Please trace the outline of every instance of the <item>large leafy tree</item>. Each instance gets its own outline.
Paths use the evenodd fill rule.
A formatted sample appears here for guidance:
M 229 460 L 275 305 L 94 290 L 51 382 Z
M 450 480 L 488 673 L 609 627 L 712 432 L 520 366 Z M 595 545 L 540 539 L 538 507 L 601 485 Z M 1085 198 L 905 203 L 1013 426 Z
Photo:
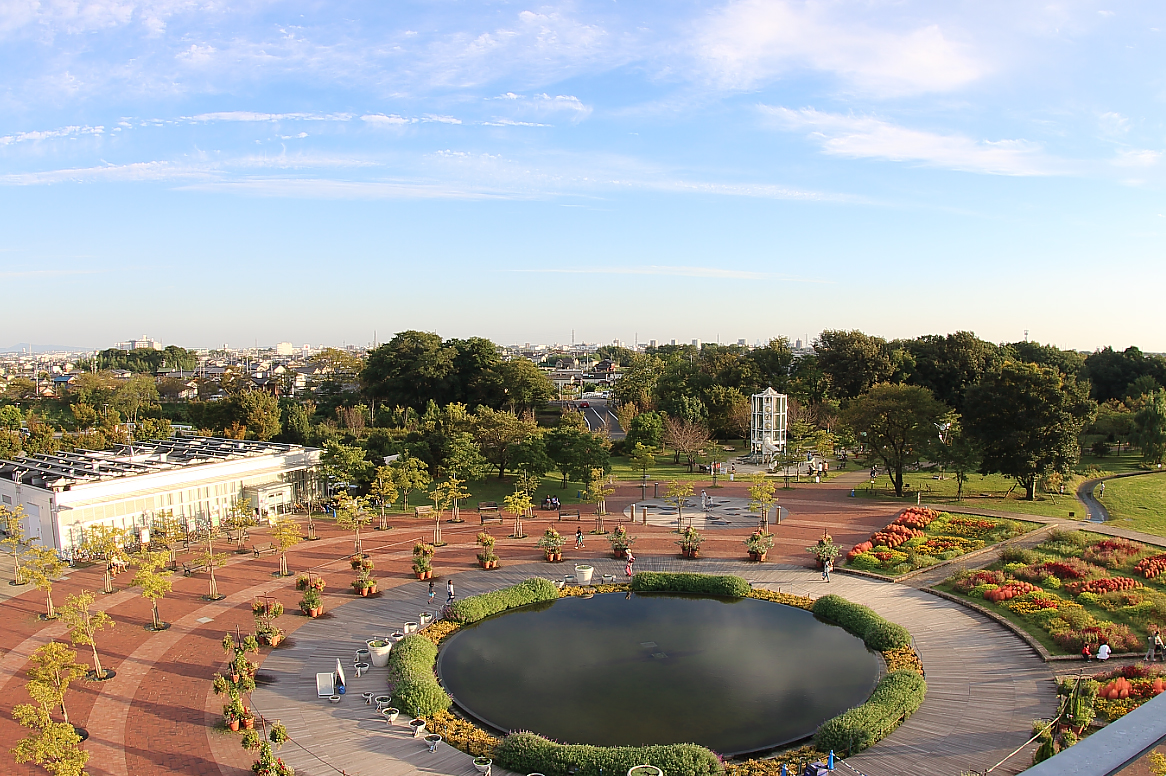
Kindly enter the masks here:
M 506 405 L 514 412 L 518 414 L 541 409 L 555 394 L 555 388 L 549 377 L 532 362 L 525 359 L 515 359 L 501 365 L 499 369 Z
M 903 470 L 905 465 L 916 458 L 928 445 L 937 432 L 936 424 L 947 411 L 946 407 L 935 399 L 928 389 L 917 386 L 882 383 L 874 386 L 866 393 L 853 400 L 846 410 L 846 419 L 873 453 L 887 468 L 891 475 L 896 495 L 903 496 Z
M 1142 408 L 1134 417 L 1133 439 L 1141 450 L 1144 458 L 1148 463 L 1161 464 L 1166 456 L 1166 390 L 1159 390 L 1147 398 Z
M 479 407 L 475 413 L 472 432 L 484 458 L 493 466 L 497 468 L 499 479 L 503 478 L 509 465 L 513 446 L 524 441 L 537 433 L 538 429 L 533 419 L 521 418 L 509 412 L 494 410 L 487 407 Z
M 1154 379 L 1158 385 L 1166 385 L 1166 360 L 1158 356 L 1148 356 L 1136 347 L 1130 347 L 1119 353 L 1108 347 L 1089 355 L 1085 360 L 1084 367 L 1085 374 L 1091 382 L 1093 398 L 1100 402 L 1112 399 L 1122 399 L 1129 395 L 1129 387 L 1141 377 L 1148 376 Z
M 873 385 L 890 380 L 896 371 L 891 350 L 886 340 L 858 331 L 824 330 L 814 344 L 818 360 L 818 366 L 829 378 L 837 398 L 854 398 L 868 391 Z
M 936 398 L 957 410 L 961 408 L 967 387 L 977 382 L 985 371 L 998 365 L 1001 359 L 998 346 L 980 339 L 970 332 L 961 332 L 945 335 L 928 335 L 902 343 L 911 356 L 914 362 L 910 383 L 928 388 Z
M 473 337 L 466 339 L 449 339 L 445 344 L 454 349 L 453 365 L 455 390 L 451 400 L 463 402 L 470 407 L 483 406 L 498 408 L 503 405 L 505 381 L 500 371 L 502 362 L 496 345 L 487 338 Z
M 1000 473 L 1013 478 L 1025 489 L 1027 499 L 1034 500 L 1037 481 L 1050 472 L 1067 472 L 1079 457 L 1078 436 L 1095 414 L 1096 406 L 1088 397 L 1086 386 L 1060 373 L 1056 368 L 1006 360 L 998 370 L 987 373 L 978 384 L 968 389 L 963 418 L 963 428 L 978 444 L 982 452 L 981 473 Z
M 437 334 L 417 331 L 407 331 L 396 334 L 391 340 L 370 353 L 360 377 L 365 393 L 373 399 L 394 406 L 398 405 L 422 411 L 432 399 L 441 405 L 449 403 L 456 395 L 456 373 L 455 362 L 458 352 L 456 348 L 444 343 Z
M 779 392 L 787 393 L 791 373 L 794 363 L 794 356 L 788 339 L 784 337 L 772 338 L 765 346 L 751 350 L 747 357 L 752 362 L 757 375 L 760 388 L 772 387 Z
M 551 459 L 561 475 L 561 484 L 564 489 L 569 480 L 583 482 L 593 469 L 598 469 L 605 473 L 611 470 L 608 447 L 601 438 L 591 433 L 570 428 L 559 427 L 546 434 L 546 449 Z M 641 445 L 641 449 L 648 450 Z

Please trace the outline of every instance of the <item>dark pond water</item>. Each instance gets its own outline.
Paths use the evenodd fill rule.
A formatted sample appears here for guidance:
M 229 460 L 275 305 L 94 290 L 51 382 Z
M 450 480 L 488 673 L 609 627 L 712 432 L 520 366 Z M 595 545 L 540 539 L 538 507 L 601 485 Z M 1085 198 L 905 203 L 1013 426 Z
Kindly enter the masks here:
M 821 722 L 868 698 L 878 678 L 878 661 L 860 640 L 840 628 L 820 622 L 805 610 L 753 599 L 727 599 L 656 594 L 626 596 L 618 592 L 588 599 L 565 598 L 546 604 L 514 610 L 463 629 L 445 642 L 437 664 L 443 684 L 463 710 L 500 730 L 531 730 L 563 742 L 611 745 L 694 742 L 725 754 L 756 751 L 810 736 Z

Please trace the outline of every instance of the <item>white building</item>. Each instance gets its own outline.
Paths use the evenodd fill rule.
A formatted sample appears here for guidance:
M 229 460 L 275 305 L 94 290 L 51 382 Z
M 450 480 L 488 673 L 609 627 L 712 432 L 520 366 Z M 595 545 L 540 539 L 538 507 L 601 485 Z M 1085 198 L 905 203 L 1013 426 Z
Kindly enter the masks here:
M 771 386 L 764 391 L 751 397 L 750 455 L 763 463 L 769 463 L 777 452 L 785 449 L 786 443 L 787 413 L 787 396 L 776 392 Z
M 276 344 L 275 349 L 275 354 L 278 356 L 292 356 L 297 350 L 291 342 L 281 342 Z
M 119 349 L 130 351 L 137 350 L 155 350 L 160 351 L 164 349 L 163 343 L 152 339 L 143 334 L 139 339 L 133 339 L 123 343 L 116 343 Z
M 80 544 L 82 529 L 102 522 L 127 529 L 149 527 L 153 519 L 167 510 L 192 528 L 200 524 L 217 524 L 239 497 L 249 498 L 251 507 L 266 517 L 319 494 L 318 472 L 322 450 L 296 445 L 202 437 L 177 437 L 101 451 L 78 450 L 70 453 L 33 455 L 16 461 L 0 460 L 0 503 L 7 507 L 24 506 L 24 534 L 30 541 L 68 551 Z

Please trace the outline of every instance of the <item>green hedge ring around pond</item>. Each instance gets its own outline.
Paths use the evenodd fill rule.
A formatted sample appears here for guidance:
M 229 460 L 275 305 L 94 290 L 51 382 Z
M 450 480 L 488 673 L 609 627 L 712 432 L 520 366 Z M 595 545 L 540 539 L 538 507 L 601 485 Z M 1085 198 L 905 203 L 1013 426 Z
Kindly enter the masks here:
M 534 733 L 522 732 L 505 736 L 494 755 L 499 765 L 512 770 L 566 776 L 568 764 L 577 766 L 579 776 L 596 776 L 626 771 L 637 764 L 649 763 L 669 773 L 703 775 L 724 772 L 718 756 L 707 748 L 690 743 L 639 747 L 606 747 L 555 743 Z M 867 702 L 824 722 L 815 735 L 815 744 L 820 751 L 832 750 L 849 755 L 872 746 L 918 709 L 926 694 L 926 681 L 914 671 L 893 671 L 882 678 Z M 396 644 L 389 656 L 389 680 L 394 682 L 394 700 L 403 711 L 418 717 L 449 709 L 453 702 L 437 680 L 434 670 L 438 647 L 422 634 L 412 634 Z M 869 608 L 832 594 L 815 600 L 811 612 L 863 639 L 869 648 L 879 652 L 909 646 L 912 640 L 907 629 L 886 620 Z M 533 578 L 508 588 L 467 598 L 455 604 L 452 618 L 462 623 L 472 623 L 506 610 L 559 598 L 559 592 L 549 580 Z M 676 573 L 640 572 L 632 578 L 631 589 L 636 592 L 674 592 L 745 598 L 752 587 L 743 577 Z

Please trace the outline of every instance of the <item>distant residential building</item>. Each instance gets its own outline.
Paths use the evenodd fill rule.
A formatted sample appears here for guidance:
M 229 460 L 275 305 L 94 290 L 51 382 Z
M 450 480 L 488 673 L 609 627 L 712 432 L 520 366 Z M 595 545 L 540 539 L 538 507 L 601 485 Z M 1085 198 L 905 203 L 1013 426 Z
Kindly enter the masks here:
M 297 348 L 290 342 L 281 342 L 276 344 L 275 349 L 275 354 L 278 356 L 290 356 L 296 354 Z
M 164 349 L 164 345 L 160 341 L 154 340 L 143 334 L 139 339 L 132 339 L 126 342 L 115 344 L 118 349 L 130 351 L 137 350 L 156 350 L 160 351 Z

